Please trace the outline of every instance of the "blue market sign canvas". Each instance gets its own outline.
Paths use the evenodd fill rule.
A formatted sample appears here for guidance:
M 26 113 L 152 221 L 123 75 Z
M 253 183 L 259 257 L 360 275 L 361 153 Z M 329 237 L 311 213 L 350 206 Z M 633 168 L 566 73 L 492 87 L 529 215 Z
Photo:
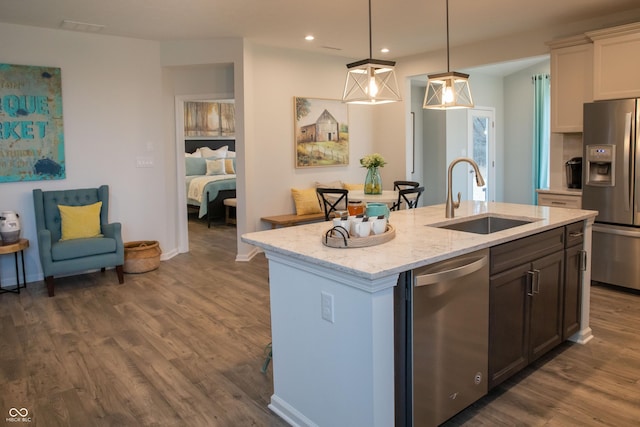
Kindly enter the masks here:
M 61 68 L 4 64 L 0 64 L 0 182 L 65 179 L 64 139 L 61 88 Z

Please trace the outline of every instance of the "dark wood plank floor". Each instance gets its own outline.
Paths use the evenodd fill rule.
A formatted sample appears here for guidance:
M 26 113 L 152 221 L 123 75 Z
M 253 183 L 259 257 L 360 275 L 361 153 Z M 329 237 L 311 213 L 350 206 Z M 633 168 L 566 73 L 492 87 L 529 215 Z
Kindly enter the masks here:
M 28 408 L 32 426 L 282 426 L 287 425 L 266 408 L 273 390 L 270 368 L 266 375 L 260 372 L 266 344 L 270 341 L 267 263 L 262 255 L 247 263 L 235 263 L 235 229 L 218 223 L 208 230 L 205 222 L 190 221 L 191 252 L 161 263 L 159 270 L 137 275 L 125 275 L 125 285 L 118 285 L 114 270 L 58 279 L 55 298 L 48 298 L 44 283 L 31 283 L 21 295 L 0 294 L 0 421 L 7 417 L 10 408 Z M 592 287 L 592 327 L 596 338 L 585 346 L 565 344 L 448 422 L 450 426 L 502 425 L 545 426 L 623 426 L 640 424 L 640 295 L 603 287 Z
M 250 263 L 235 263 L 236 244 L 235 228 L 218 223 L 209 230 L 203 221 L 191 221 L 190 226 L 190 253 L 178 255 L 150 273 L 125 275 L 125 285 L 119 285 L 114 270 L 56 279 L 56 297 L 48 298 L 43 282 L 30 284 L 20 295 L 0 294 L 0 424 L 7 416 L 10 408 L 28 408 L 32 426 L 280 426 L 287 425 L 267 408 L 273 389 L 270 368 L 266 375 L 261 372 L 265 347 L 270 341 L 268 274 L 265 256 L 259 256 Z

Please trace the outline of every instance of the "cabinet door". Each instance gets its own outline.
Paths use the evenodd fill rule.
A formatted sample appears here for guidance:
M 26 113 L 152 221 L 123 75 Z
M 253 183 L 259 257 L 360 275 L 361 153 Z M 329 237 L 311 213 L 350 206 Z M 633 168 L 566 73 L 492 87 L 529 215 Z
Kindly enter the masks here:
M 564 299 L 563 340 L 565 340 L 575 333 L 579 331 L 580 326 L 582 283 L 581 276 L 582 248 L 581 244 L 568 248 L 565 252 L 565 276 Z
M 562 342 L 564 263 L 564 251 L 559 251 L 537 260 L 532 263 L 532 268 L 537 276 L 534 281 L 533 292 L 531 298 L 530 333 L 530 345 L 529 362 L 532 362 Z
M 593 48 L 591 43 L 586 43 L 581 45 L 552 49 L 551 54 L 551 132 L 582 132 L 583 120 L 583 103 L 592 101 L 593 69 Z
M 640 97 L 640 74 L 636 72 L 640 67 L 640 24 L 635 23 L 607 29 L 599 30 L 587 33 L 594 41 L 594 100 L 630 98 Z
M 491 277 L 490 282 L 489 337 L 489 388 L 491 389 L 526 366 L 528 362 L 528 337 L 529 298 L 527 294 L 530 289 L 530 263 L 513 268 Z

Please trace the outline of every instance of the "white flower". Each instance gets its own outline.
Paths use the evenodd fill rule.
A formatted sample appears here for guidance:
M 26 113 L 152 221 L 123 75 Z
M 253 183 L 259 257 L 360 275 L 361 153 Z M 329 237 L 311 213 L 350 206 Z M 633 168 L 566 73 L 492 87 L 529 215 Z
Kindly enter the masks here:
M 382 167 L 387 163 L 381 155 L 377 153 L 372 153 L 374 154 L 367 155 L 360 160 L 361 166 L 367 168 Z

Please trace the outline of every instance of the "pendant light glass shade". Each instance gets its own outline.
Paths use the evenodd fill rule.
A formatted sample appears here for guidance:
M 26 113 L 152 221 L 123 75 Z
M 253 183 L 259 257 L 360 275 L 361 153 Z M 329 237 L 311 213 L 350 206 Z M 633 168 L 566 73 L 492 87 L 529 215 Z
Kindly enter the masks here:
M 371 19 L 371 0 L 369 0 L 369 58 L 359 61 L 347 64 L 347 73 L 342 100 L 343 102 L 355 104 L 380 104 L 394 102 L 401 100 L 394 68 L 395 61 L 372 59 L 372 52 Z
M 399 101 L 400 97 L 394 68 L 395 62 L 372 59 L 371 58 L 355 62 L 347 65 L 348 70 L 342 100 L 344 102 L 358 104 L 381 104 Z
M 449 70 L 449 11 L 448 0 L 446 0 L 447 57 L 447 72 L 443 73 L 428 75 L 428 81 L 423 104 L 423 109 L 441 109 L 472 108 L 474 106 L 468 79 L 470 75 Z
M 474 106 L 470 90 L 468 79 L 469 75 L 457 72 L 449 72 L 445 73 L 428 75 L 428 83 L 425 94 L 423 108 L 428 109 L 444 109 L 471 108 Z

